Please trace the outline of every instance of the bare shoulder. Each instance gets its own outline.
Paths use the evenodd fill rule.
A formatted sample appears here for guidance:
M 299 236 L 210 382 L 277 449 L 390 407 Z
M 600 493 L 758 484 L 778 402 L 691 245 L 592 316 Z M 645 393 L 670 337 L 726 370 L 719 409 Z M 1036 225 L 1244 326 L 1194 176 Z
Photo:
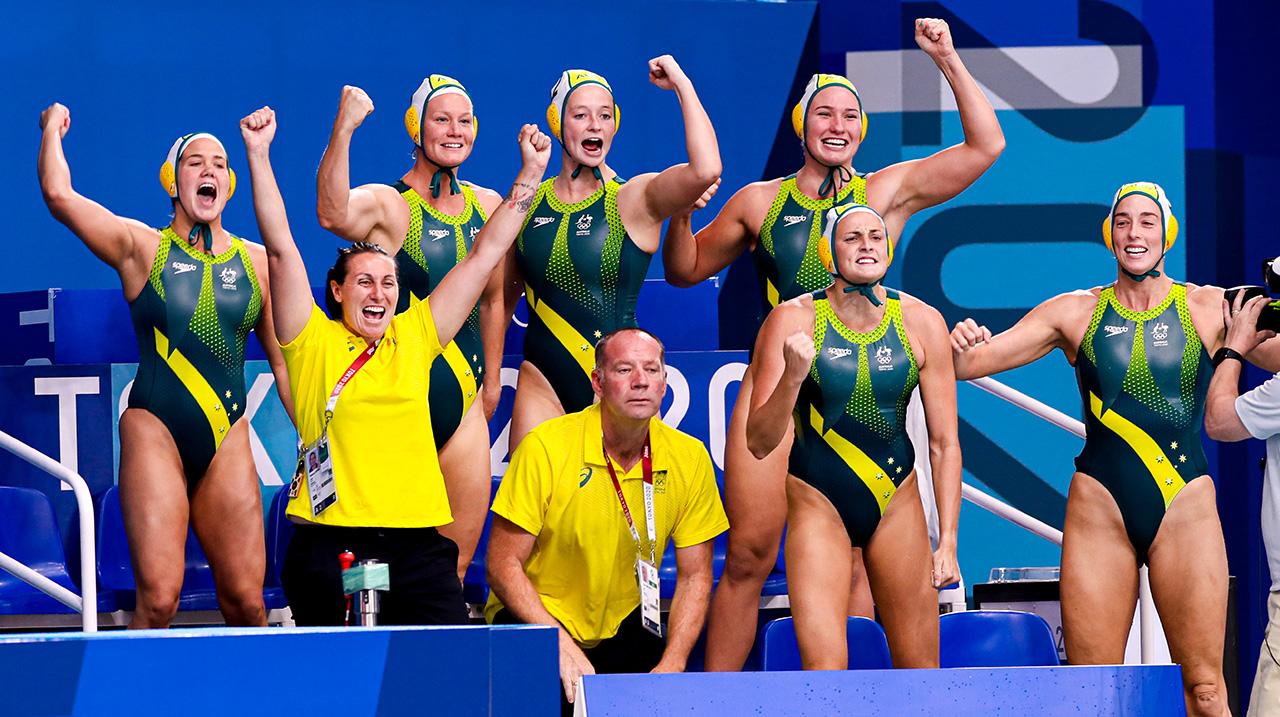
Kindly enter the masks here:
M 487 215 L 491 215 L 496 210 L 503 200 L 502 196 L 494 190 L 467 182 L 463 182 L 473 190 L 479 203 Z
M 1219 310 L 1222 302 L 1226 296 L 1223 288 L 1211 285 L 1199 285 L 1188 282 L 1186 286 L 1186 291 L 1188 303 L 1198 307 Z
M 797 327 L 812 324 L 814 315 L 814 302 L 811 294 L 803 294 L 780 304 L 770 312 L 766 318 L 762 332 L 767 330 L 793 332 Z
M 355 191 L 367 192 L 374 197 L 380 203 L 403 202 L 399 192 L 391 185 L 383 183 L 369 183 L 355 187 Z
M 948 331 L 945 319 L 941 313 L 936 308 L 905 292 L 899 292 L 899 298 L 904 320 L 908 324 L 922 327 L 928 330 L 940 329 L 944 334 Z

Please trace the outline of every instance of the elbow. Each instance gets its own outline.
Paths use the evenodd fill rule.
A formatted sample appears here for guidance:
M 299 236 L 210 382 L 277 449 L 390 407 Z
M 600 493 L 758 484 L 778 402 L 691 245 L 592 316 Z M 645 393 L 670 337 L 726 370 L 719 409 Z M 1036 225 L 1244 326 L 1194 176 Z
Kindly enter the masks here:
M 769 456 L 776 447 L 776 443 L 769 446 L 767 441 L 755 435 L 748 431 L 747 436 L 747 446 L 749 451 L 756 460 L 763 460 Z
M 699 162 L 691 165 L 696 181 L 703 186 L 704 192 L 718 181 L 722 174 L 722 163 L 720 158 L 717 153 L 716 155 Z
M 345 220 L 345 213 L 336 211 L 322 206 L 317 206 L 317 216 L 318 222 L 323 229 L 332 233 L 339 234 Z
M 1217 403 L 1211 401 L 1206 408 L 1205 419 L 1205 432 L 1211 440 L 1226 442 L 1237 440 L 1231 434 L 1228 428 L 1230 424 L 1223 415 L 1224 409 L 1219 407 Z
M 48 209 L 53 216 L 60 220 L 66 214 L 68 205 L 73 194 L 69 187 L 59 186 L 53 186 L 42 183 L 42 195 Z

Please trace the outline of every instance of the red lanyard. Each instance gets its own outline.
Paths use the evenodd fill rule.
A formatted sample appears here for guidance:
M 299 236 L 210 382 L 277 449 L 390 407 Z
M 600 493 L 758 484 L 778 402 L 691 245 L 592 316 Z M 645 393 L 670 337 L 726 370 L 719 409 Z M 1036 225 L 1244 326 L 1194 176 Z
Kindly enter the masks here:
M 366 350 L 360 353 L 338 381 L 331 393 L 325 407 L 324 421 L 326 429 L 331 420 L 340 394 L 349 381 L 373 356 L 380 343 L 380 339 L 368 346 Z
M 656 566 L 656 529 L 654 515 L 653 482 L 652 459 L 649 439 L 647 435 L 642 454 L 642 469 L 646 524 L 650 553 L 650 562 Z M 642 554 L 642 545 L 638 531 L 624 496 L 623 490 L 612 461 L 607 453 L 602 436 L 602 453 L 625 518 L 637 548 L 638 552 Z

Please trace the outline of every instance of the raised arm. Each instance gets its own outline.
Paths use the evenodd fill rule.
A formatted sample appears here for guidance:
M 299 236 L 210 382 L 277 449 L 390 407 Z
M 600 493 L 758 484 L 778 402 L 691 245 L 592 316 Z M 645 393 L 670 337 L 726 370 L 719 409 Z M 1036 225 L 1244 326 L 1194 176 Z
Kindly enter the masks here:
M 754 238 L 745 217 L 752 207 L 751 198 L 759 188 L 753 184 L 743 188 L 730 197 L 716 217 L 694 236 L 691 227 L 691 211 L 676 213 L 669 221 L 663 248 L 664 271 L 667 281 L 677 287 L 686 288 L 706 280 L 726 267 L 749 248 Z M 694 205 L 694 209 L 702 208 L 718 188 L 718 180 Z
M 684 124 L 688 162 L 670 167 L 655 176 L 644 185 L 643 198 L 644 213 L 656 224 L 694 204 L 720 176 L 722 168 L 715 132 L 690 80 L 672 56 L 664 55 L 649 61 L 650 81 L 661 89 L 674 91 L 680 103 Z
M 1206 431 L 1211 439 L 1221 441 L 1238 441 L 1252 438 L 1251 434 L 1239 416 L 1236 408 L 1243 365 L 1239 360 L 1226 359 L 1215 368 L 1206 399 L 1205 424 Z M 1256 331 L 1256 325 L 1260 314 L 1269 301 L 1268 297 L 1255 297 L 1246 303 L 1241 303 L 1244 296 L 1242 292 L 1236 296 L 1236 306 L 1230 306 L 1226 300 L 1222 300 L 1222 314 L 1226 332 L 1223 346 L 1239 355 L 1249 356 L 1256 353 L 1256 348 L 1267 343 L 1276 343 L 1274 331 Z
M 240 126 L 245 145 L 251 177 L 255 214 L 266 251 L 275 337 L 280 344 L 287 344 L 300 334 L 311 314 L 314 303 L 304 263 L 290 231 L 285 206 L 270 163 L 269 148 L 277 128 L 274 110 L 264 107 L 241 120 Z
M 100 259 L 115 269 L 123 277 L 133 268 L 145 272 L 145 259 L 139 236 L 156 233 L 141 223 L 116 216 L 101 205 L 77 193 L 72 186 L 70 169 L 64 154 L 62 142 L 70 127 L 70 111 L 63 105 L 55 102 L 42 113 L 40 121 L 42 136 L 38 162 L 38 174 L 44 199 L 52 216 L 71 230 Z
M 372 101 L 362 89 L 349 85 L 343 87 L 337 116 L 317 174 L 317 218 L 322 227 L 350 241 L 369 241 L 377 243 L 374 231 L 385 223 L 385 212 L 377 196 L 371 187 L 350 188 L 349 157 L 351 141 L 354 132 L 374 109 Z
M 897 164 L 873 174 L 874 202 L 892 212 L 903 212 L 908 215 L 951 199 L 968 187 L 994 163 L 1005 147 L 1005 139 L 993 108 L 961 60 L 953 45 L 950 29 L 945 21 L 937 18 L 916 19 L 915 36 L 917 44 L 935 63 L 949 84 L 956 101 L 964 134 L 964 142 L 945 149 L 925 158 Z
M 491 215 L 477 236 L 468 255 L 445 275 L 430 297 L 430 309 L 440 343 L 444 346 L 453 339 L 479 298 L 490 276 L 508 254 L 530 208 L 550 155 L 551 140 L 534 125 L 523 125 L 518 138 L 522 159 L 522 166 L 507 198 Z
M 960 578 L 956 552 L 961 495 L 962 461 L 959 441 L 955 376 L 946 324 L 936 309 L 917 303 L 908 319 L 916 327 L 912 331 L 913 343 L 920 347 L 916 352 L 919 365 L 919 388 L 925 415 L 929 444 L 930 463 L 939 522 L 939 543 L 933 557 L 933 585 L 938 588 L 951 584 Z
M 790 416 L 796 404 L 800 387 L 811 366 L 815 353 L 810 325 L 812 320 L 812 307 L 793 300 L 776 308 L 765 321 L 760 347 L 751 367 L 754 372 L 754 389 L 746 430 L 748 449 L 758 459 L 763 459 L 775 450 L 792 424 Z
M 1042 357 L 1056 347 L 1068 351 L 1075 350 L 1063 330 L 1064 316 L 1073 316 L 1078 313 L 1079 305 L 1092 295 L 1088 292 L 1073 292 L 1051 298 L 1033 309 L 1010 329 L 993 337 L 987 328 L 967 319 L 957 324 L 950 334 L 956 380 L 967 380 L 983 377 L 1025 365 Z

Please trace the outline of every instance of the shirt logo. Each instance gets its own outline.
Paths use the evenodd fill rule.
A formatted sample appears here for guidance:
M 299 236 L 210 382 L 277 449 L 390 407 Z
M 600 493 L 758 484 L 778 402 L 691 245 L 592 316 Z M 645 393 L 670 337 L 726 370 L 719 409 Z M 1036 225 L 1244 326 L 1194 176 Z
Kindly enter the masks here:
M 893 360 L 893 352 L 891 347 L 887 346 L 881 346 L 876 351 L 876 359 L 880 366 L 880 370 L 887 370 L 891 368 L 889 365 Z
M 784 227 L 789 227 L 808 220 L 808 215 L 787 215 L 783 217 Z
M 585 466 L 580 473 L 580 477 L 579 488 L 584 487 L 590 480 L 593 474 L 593 469 L 589 466 Z
M 230 267 L 226 267 L 221 270 L 220 277 L 223 283 L 222 284 L 222 288 L 228 290 L 238 290 L 235 282 L 240 272 Z
M 576 221 L 577 232 L 576 233 L 577 236 L 587 236 L 591 230 L 593 219 L 593 215 L 589 214 L 582 214 Z
M 198 268 L 196 264 L 173 261 L 171 267 L 175 270 L 175 274 L 182 274 L 187 272 L 196 270 Z
M 1106 333 L 1107 337 L 1111 337 L 1122 334 L 1127 333 L 1129 329 L 1128 325 L 1118 326 L 1104 325 L 1103 328 Z
M 837 359 L 846 357 L 852 354 L 852 350 L 847 348 L 828 347 L 827 350 L 828 356 L 833 359 Z
M 1167 340 L 1169 331 L 1168 323 L 1158 322 L 1153 325 L 1151 333 L 1152 338 L 1156 347 L 1162 347 L 1169 345 Z
M 556 221 L 556 218 L 552 217 L 535 217 L 532 221 L 534 229 Z
M 659 471 L 655 471 L 653 475 L 653 484 L 655 494 L 665 494 L 667 485 L 667 471 L 663 470 Z
M 433 242 L 445 237 L 450 233 L 448 230 L 442 229 L 432 229 L 427 232 Z

